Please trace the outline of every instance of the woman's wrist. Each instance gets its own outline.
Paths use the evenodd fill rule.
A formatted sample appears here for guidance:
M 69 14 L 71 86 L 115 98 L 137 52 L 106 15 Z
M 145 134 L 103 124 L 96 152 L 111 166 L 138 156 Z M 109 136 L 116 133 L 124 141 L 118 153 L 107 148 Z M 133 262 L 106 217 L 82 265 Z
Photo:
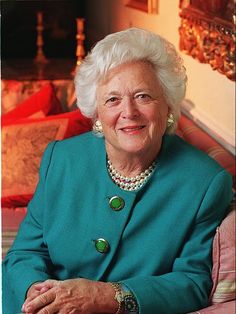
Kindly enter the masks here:
M 114 289 L 110 283 L 107 283 L 98 281 L 93 283 L 97 286 L 96 291 L 96 295 L 94 305 L 95 303 L 96 313 L 108 313 L 112 314 L 116 313 L 119 305 L 115 298 L 116 293 Z

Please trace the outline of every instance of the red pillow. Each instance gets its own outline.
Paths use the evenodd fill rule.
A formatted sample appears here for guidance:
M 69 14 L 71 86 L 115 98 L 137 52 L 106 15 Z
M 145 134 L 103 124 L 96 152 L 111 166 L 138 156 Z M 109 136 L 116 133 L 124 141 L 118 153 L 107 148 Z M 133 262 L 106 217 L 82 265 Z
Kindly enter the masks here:
M 38 173 L 42 155 L 48 143 L 54 140 L 59 140 L 83 133 L 91 129 L 91 120 L 83 116 L 79 110 L 71 112 L 39 119 L 23 119 L 17 120 L 13 123 L 8 121 L 3 123 L 2 128 L 2 205 L 8 207 L 26 206 L 33 195 L 38 179 Z
M 50 83 L 43 86 L 40 91 L 39 91 L 18 105 L 14 109 L 7 113 L 2 116 L 2 122 L 10 121 L 22 118 L 28 117 L 41 110 L 47 117 L 49 115 L 62 113 L 61 103 L 57 98 L 52 84 Z

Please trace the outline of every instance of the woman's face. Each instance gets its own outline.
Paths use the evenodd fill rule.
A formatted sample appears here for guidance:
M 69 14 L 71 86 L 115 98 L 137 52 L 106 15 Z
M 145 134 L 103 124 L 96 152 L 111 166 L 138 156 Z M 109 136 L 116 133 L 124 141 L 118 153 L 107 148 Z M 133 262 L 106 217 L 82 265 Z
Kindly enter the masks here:
M 166 123 L 168 111 L 168 106 L 163 95 L 162 89 L 159 84 L 152 67 L 149 63 L 139 61 L 137 62 L 123 64 L 110 70 L 105 78 L 98 84 L 97 93 L 97 110 L 98 118 L 101 122 L 106 142 L 107 151 L 112 153 L 119 152 L 123 152 L 135 154 L 157 154 L 160 148 L 161 140 L 166 128 Z

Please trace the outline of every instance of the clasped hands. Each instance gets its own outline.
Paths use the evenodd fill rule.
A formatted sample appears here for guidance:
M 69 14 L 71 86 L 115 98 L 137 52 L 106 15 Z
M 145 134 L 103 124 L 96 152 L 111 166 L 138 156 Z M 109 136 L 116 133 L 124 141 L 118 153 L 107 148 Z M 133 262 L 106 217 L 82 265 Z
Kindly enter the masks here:
M 43 282 L 33 284 L 28 290 L 27 297 L 22 307 L 22 312 L 29 314 L 51 314 L 55 313 L 66 314 L 74 314 L 81 313 L 85 314 L 104 313 L 115 313 L 118 307 L 117 301 L 114 298 L 115 292 L 113 288 L 109 283 L 99 282 L 81 278 L 82 279 L 71 279 L 62 281 L 54 280 L 47 280 Z

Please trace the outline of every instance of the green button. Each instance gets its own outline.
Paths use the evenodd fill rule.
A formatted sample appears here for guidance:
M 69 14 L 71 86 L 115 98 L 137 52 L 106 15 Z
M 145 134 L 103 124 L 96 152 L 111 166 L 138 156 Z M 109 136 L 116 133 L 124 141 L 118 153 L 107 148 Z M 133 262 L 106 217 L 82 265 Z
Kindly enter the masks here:
M 103 253 L 107 253 L 109 251 L 110 247 L 110 246 L 107 240 L 103 239 L 104 238 L 100 238 L 96 240 L 95 241 L 95 247 L 98 252 Z
M 116 211 L 118 211 L 124 208 L 125 204 L 124 200 L 120 197 L 118 196 L 114 196 L 109 200 L 109 204 L 112 209 Z

